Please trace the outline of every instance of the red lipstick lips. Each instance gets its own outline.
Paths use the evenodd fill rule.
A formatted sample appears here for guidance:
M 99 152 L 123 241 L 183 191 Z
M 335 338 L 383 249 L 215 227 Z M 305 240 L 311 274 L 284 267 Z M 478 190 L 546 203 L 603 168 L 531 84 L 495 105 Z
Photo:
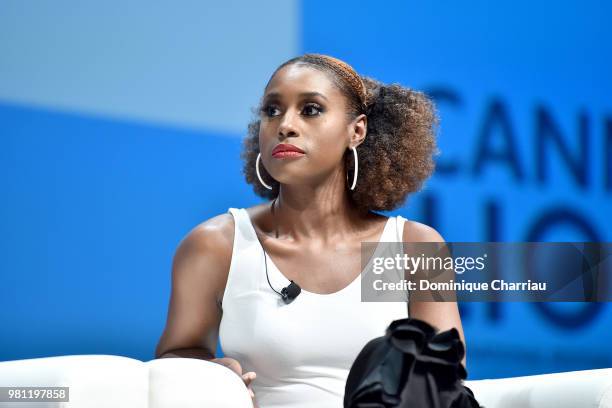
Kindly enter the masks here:
M 286 144 L 282 143 L 275 146 L 272 152 L 272 156 L 276 158 L 295 157 L 299 157 L 304 155 L 304 151 L 296 146 L 290 144 Z

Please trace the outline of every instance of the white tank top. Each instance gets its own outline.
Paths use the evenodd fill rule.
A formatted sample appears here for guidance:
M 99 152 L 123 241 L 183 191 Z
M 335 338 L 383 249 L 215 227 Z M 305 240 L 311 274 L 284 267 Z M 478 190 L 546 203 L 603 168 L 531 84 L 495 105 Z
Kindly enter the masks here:
M 319 294 L 303 290 L 290 304 L 285 304 L 279 295 L 270 288 L 265 273 L 264 253 L 246 209 L 228 208 L 235 220 L 235 231 L 231 263 L 222 303 L 223 310 L 219 336 L 224 355 L 240 361 L 244 372 L 255 371 L 257 376 L 252 385 L 259 408 L 342 408 L 346 381 L 351 366 L 358 354 L 369 340 L 384 335 L 387 327 L 393 320 L 408 317 L 407 302 L 361 302 L 361 275 L 343 289 L 330 294 Z M 405 217 L 389 217 L 379 242 L 401 242 Z M 278 292 L 290 283 L 266 254 L 270 284 Z

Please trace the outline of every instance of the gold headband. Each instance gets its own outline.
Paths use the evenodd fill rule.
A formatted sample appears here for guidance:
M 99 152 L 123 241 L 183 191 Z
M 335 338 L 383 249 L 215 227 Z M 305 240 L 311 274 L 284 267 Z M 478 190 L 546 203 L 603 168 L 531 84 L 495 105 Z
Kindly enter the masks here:
M 350 65 L 343 61 L 339 59 L 330 56 L 324 55 L 319 55 L 329 63 L 336 66 L 343 75 L 342 76 L 350 83 L 353 88 L 357 90 L 359 95 L 360 95 L 362 104 L 365 106 L 367 102 L 367 94 L 365 85 L 362 79 Z

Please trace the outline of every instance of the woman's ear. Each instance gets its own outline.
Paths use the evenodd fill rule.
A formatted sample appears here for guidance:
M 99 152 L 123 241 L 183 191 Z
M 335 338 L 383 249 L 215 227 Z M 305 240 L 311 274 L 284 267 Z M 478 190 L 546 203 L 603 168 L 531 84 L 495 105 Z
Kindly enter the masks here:
M 349 146 L 356 147 L 361 144 L 365 140 L 367 133 L 367 117 L 365 114 L 361 114 L 355 118 L 351 123 L 351 138 Z

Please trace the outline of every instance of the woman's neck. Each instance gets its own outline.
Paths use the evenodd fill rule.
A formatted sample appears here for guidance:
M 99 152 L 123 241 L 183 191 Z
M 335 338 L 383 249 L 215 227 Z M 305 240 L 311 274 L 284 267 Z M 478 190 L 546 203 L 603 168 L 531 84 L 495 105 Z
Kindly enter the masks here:
M 360 213 L 351 202 L 347 191 L 343 190 L 341 193 L 333 194 L 323 191 L 299 191 L 282 186 L 279 195 L 270 203 L 270 212 L 275 230 L 274 234 L 277 238 L 281 237 L 295 241 L 309 241 L 315 239 L 323 244 L 333 242 L 343 238 L 361 229 L 369 214 Z

